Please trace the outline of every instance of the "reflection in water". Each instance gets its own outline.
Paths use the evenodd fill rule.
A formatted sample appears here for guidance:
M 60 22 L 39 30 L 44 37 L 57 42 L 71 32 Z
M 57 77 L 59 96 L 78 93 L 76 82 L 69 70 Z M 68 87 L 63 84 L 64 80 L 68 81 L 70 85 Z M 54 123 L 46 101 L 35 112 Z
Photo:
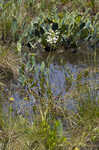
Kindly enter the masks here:
M 60 66 L 51 64 L 50 67 L 50 74 L 49 72 L 50 80 L 49 78 L 50 82 L 51 88 L 53 92 L 54 97 L 55 96 L 60 95 L 58 94 L 64 95 L 66 91 L 65 92 L 66 88 L 66 80 L 65 79 L 63 66 Z
M 53 95 L 56 96 L 58 95 L 65 96 L 65 94 L 71 94 L 69 93 L 76 85 L 76 83 L 77 75 L 81 72 L 85 70 L 88 70 L 90 75 L 87 77 L 82 77 L 82 83 L 88 82 L 92 88 L 93 89 L 95 88 L 96 84 L 94 86 L 94 83 L 97 83 L 98 86 L 99 80 L 99 72 L 94 71 L 96 66 L 95 67 L 95 62 L 97 65 L 99 60 L 96 57 L 94 60 L 94 56 L 92 53 L 92 55 L 90 54 L 86 56 L 80 53 L 75 54 L 71 54 L 73 53 L 66 51 L 68 52 L 62 53 L 53 53 L 52 55 L 50 54 L 44 53 L 41 55 L 37 56 L 36 62 L 39 67 L 41 63 L 44 60 L 48 67 L 49 65 L 49 81 Z M 31 114 L 32 110 L 32 106 L 35 101 L 34 97 L 31 97 L 31 94 L 30 97 L 31 101 L 24 101 L 24 92 L 22 92 L 21 87 L 20 87 L 17 82 L 17 85 L 13 84 L 10 85 L 10 90 L 8 89 L 11 97 L 12 95 L 15 99 L 15 101 L 13 105 L 15 112 L 17 111 L 18 114 L 24 114 L 24 110 L 26 112 L 28 109 L 28 113 Z M 74 109 L 74 102 L 73 100 L 69 101 L 66 100 L 66 107 L 68 107 L 68 109 Z M 7 109 L 6 108 L 8 104 L 8 102 L 3 101 L 3 108 L 5 113 Z M 65 79 L 73 77 L 73 80 L 71 84 Z M 5 99 L 7 98 L 3 95 L 2 94 L 3 99 Z M 34 77 L 34 80 L 37 80 L 37 77 Z M 9 94 L 5 95 L 8 97 Z M 2 103 L 1 101 L 0 99 L 0 103 Z M 5 93 L 7 93 L 6 90 Z

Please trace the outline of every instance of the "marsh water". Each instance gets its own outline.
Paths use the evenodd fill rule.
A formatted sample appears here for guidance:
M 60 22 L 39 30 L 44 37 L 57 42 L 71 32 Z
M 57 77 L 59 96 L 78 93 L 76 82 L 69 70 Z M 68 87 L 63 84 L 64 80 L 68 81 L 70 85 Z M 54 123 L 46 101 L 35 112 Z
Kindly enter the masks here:
M 45 69 L 47 65 L 48 68 L 49 66 L 49 79 L 47 78 L 44 80 L 49 80 L 50 87 L 52 92 L 54 98 L 55 97 L 60 96 L 64 98 L 65 103 L 65 107 L 67 107 L 67 109 L 74 110 L 75 112 L 76 108 L 76 101 L 73 99 L 66 99 L 66 95 L 70 95 L 71 93 L 75 88 L 77 84 L 77 83 L 81 82 L 82 84 L 87 83 L 88 85 L 92 91 L 92 92 L 97 90 L 97 95 L 98 97 L 99 77 L 99 73 L 98 69 L 99 65 L 99 60 L 98 58 L 99 54 L 96 55 L 96 51 L 95 51 L 92 53 L 86 53 L 88 54 L 80 53 L 73 53 L 69 51 L 65 52 L 60 52 L 49 54 L 51 53 L 43 53 L 36 56 L 36 65 L 39 66 L 43 62 L 41 61 L 45 62 Z M 31 116 L 32 108 L 33 104 L 37 101 L 36 100 L 34 96 L 29 94 L 29 100 L 24 99 L 27 88 L 24 89 L 20 84 L 18 80 L 16 81 L 12 80 L 7 83 L 5 87 L 1 92 L 0 99 L 0 103 L 5 113 L 9 112 L 8 111 L 9 105 L 12 103 L 9 103 L 9 98 L 12 97 L 14 98 L 13 106 L 14 114 L 16 113 L 19 114 L 26 114 L 23 112 L 28 112 L 29 116 Z M 34 78 L 34 82 L 36 80 L 40 80 L 36 76 L 32 76 Z M 82 79 L 78 80 L 78 75 L 80 75 L 81 73 L 81 78 Z M 36 87 L 33 88 L 36 90 Z M 38 83 L 38 87 L 40 86 Z M 87 71 L 87 75 L 84 74 L 86 74 Z

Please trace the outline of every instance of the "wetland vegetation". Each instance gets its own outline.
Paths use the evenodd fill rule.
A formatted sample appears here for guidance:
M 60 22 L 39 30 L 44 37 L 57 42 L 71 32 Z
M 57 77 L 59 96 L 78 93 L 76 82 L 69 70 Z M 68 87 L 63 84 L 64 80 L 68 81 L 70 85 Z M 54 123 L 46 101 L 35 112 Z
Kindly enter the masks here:
M 99 150 L 99 58 L 99 4 L 98 0 L 40 0 L 6 0 L 4 1 L 0 0 L 0 150 Z

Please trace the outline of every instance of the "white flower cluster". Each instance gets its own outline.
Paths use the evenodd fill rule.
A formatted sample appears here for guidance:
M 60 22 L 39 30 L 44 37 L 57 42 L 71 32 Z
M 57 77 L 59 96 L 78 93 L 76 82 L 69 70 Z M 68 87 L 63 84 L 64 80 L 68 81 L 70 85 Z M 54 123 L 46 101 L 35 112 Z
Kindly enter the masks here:
M 59 32 L 54 32 L 53 30 L 49 30 L 51 31 L 47 32 L 47 42 L 49 42 L 51 44 L 56 44 L 59 37 Z

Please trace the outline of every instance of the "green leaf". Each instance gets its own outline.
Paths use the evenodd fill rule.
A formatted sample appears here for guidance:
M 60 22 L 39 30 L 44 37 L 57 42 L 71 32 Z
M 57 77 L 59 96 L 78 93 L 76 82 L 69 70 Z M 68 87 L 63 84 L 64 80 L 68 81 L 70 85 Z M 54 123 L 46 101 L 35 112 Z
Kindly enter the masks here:
M 20 42 L 17 42 L 17 51 L 20 52 L 21 52 L 21 47 L 22 47 Z
M 86 39 L 84 38 L 88 37 L 89 32 L 87 28 L 86 28 L 82 30 L 80 36 L 81 39 Z
M 18 24 L 17 26 L 17 20 L 14 18 L 12 22 L 11 29 L 12 27 L 12 32 L 15 33 L 17 29 Z
M 77 15 L 79 16 L 76 16 L 75 20 L 77 24 L 79 24 L 81 20 L 82 16 L 81 18 L 81 15 Z
M 90 28 L 91 24 L 91 23 L 90 19 L 86 24 L 86 28 Z
M 59 136 L 62 136 L 63 134 L 63 125 L 61 120 L 57 121 L 57 131 Z
M 41 72 L 43 72 L 45 68 L 45 63 L 43 61 L 40 68 Z

